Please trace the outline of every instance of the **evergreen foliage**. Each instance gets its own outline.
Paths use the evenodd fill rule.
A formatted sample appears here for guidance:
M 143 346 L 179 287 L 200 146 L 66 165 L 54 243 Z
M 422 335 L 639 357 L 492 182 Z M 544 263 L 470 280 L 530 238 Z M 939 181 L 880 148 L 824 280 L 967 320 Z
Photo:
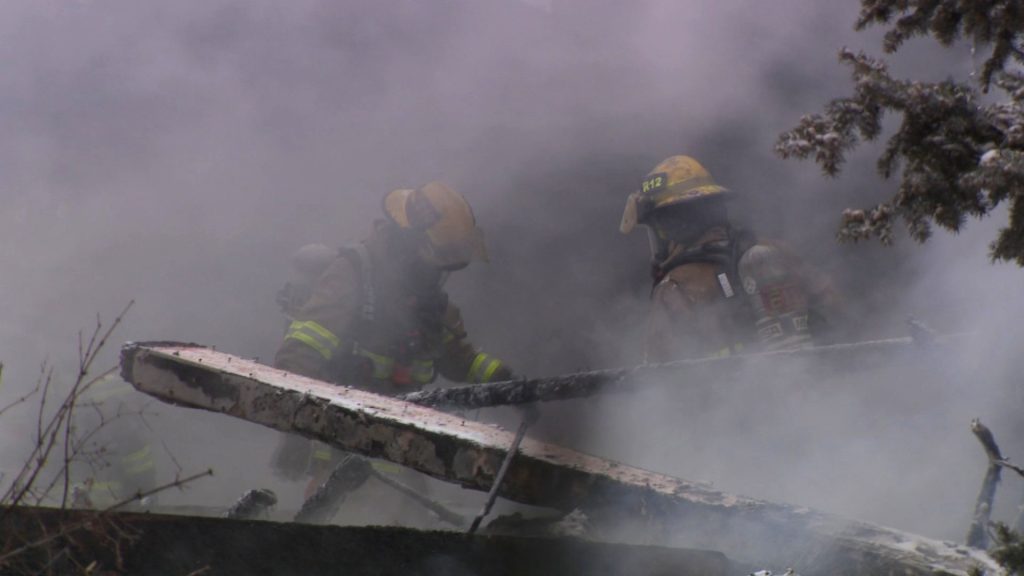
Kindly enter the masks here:
M 1018 533 L 1010 529 L 1006 524 L 997 523 L 993 526 L 995 534 L 996 545 L 988 552 L 995 560 L 1011 574 L 1024 574 L 1024 538 Z
M 1008 526 L 1002 523 L 993 523 L 991 526 L 992 536 L 995 542 L 994 546 L 988 550 L 989 555 L 1004 569 L 1006 574 L 1015 575 L 1024 574 L 1024 539 L 1021 534 L 1013 530 Z M 977 567 L 968 572 L 970 576 L 984 576 L 986 572 L 981 567 Z
M 852 96 L 832 100 L 821 113 L 804 116 L 796 127 L 780 136 L 775 151 L 783 157 L 814 158 L 828 176 L 836 176 L 842 168 L 846 153 L 863 141 L 872 141 L 880 135 L 884 113 L 898 114 L 902 120 L 896 132 L 889 138 L 876 166 L 885 179 L 898 174 L 901 180 L 894 196 L 871 208 L 844 210 L 838 237 L 849 242 L 876 237 L 884 244 L 892 243 L 892 222 L 902 218 L 914 239 L 923 242 L 930 236 L 933 224 L 957 232 L 968 218 L 981 218 L 1005 202 L 1009 210 L 1009 221 L 990 245 L 992 260 L 1012 260 L 1024 267 L 1024 76 L 1019 67 L 1024 61 L 1021 35 L 1024 30 L 1024 0 L 861 0 L 861 12 L 856 27 L 858 31 L 875 24 L 889 26 L 884 42 L 885 52 L 894 54 L 909 37 L 932 36 L 945 46 L 963 40 L 988 53 L 979 75 L 965 82 L 950 79 L 933 83 L 892 78 L 883 60 L 842 49 L 839 60 L 852 68 L 855 87 Z M 994 86 L 1001 93 L 998 103 L 982 102 L 982 96 Z

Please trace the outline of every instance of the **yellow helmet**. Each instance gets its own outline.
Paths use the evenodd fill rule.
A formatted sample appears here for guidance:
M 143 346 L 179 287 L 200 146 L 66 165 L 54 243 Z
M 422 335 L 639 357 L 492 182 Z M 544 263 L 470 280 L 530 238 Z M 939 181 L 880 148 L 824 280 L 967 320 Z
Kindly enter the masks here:
M 650 171 L 641 183 L 640 190 L 629 195 L 620 226 L 620 231 L 625 234 L 630 232 L 639 224 L 643 224 L 652 212 L 661 208 L 727 193 L 727 189 L 715 183 L 711 176 L 701 164 L 689 156 L 677 155 L 665 159 Z
M 426 240 L 419 243 L 419 256 L 427 263 L 440 268 L 456 268 L 464 266 L 473 261 L 487 261 L 488 257 L 481 229 L 477 227 L 471 207 L 462 195 L 439 182 L 431 182 L 418 189 L 401 189 L 390 192 L 384 197 L 384 210 L 389 219 L 403 229 L 423 231 Z

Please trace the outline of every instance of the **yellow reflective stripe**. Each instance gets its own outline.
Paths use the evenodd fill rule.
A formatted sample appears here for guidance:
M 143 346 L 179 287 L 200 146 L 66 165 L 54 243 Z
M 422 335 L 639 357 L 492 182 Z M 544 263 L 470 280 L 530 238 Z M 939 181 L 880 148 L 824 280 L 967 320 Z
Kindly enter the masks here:
M 402 467 L 396 464 L 390 462 L 375 460 L 371 461 L 371 467 L 378 472 L 388 474 L 395 474 L 402 471 Z
M 315 321 L 305 321 L 299 322 L 305 330 L 306 329 L 310 330 L 329 342 L 333 348 L 337 348 L 340 344 L 340 339 L 330 331 Z
M 341 342 L 338 337 L 318 323 L 314 321 L 294 321 L 290 324 L 286 339 L 293 339 L 301 342 L 311 347 L 323 356 L 326 360 L 330 360 L 335 352 L 339 347 Z
M 317 443 L 313 451 L 312 456 L 313 460 L 328 461 L 332 460 L 332 456 L 330 448 L 328 446 L 318 443 Z
M 434 360 L 418 360 L 413 363 L 411 374 L 414 380 L 421 383 L 428 383 L 432 381 L 434 377 Z
M 151 470 L 155 467 L 151 452 L 151 448 L 148 444 L 140 450 L 138 450 L 129 454 L 121 458 L 123 471 L 129 474 L 140 474 Z
M 455 336 L 454 332 L 448 329 L 443 330 L 442 343 L 446 344 L 454 340 L 455 340 Z
M 371 360 L 373 365 L 373 372 L 372 377 L 378 379 L 389 379 L 393 373 L 395 362 L 393 358 L 374 353 L 362 348 L 357 348 L 355 353 Z
M 122 457 L 122 461 L 127 462 L 135 462 L 140 461 L 151 456 L 151 447 L 148 443 L 144 447 L 134 452 L 132 452 Z
M 121 482 L 117 481 L 108 481 L 104 482 L 92 482 L 89 486 L 89 492 L 98 492 L 102 491 L 112 493 L 116 493 L 121 491 Z
M 92 482 L 88 482 L 83 486 L 86 494 L 92 506 L 102 506 L 110 504 L 122 498 L 125 488 L 123 484 L 119 481 Z
M 327 360 L 330 360 L 333 354 L 331 350 L 325 347 L 313 337 L 301 332 L 287 334 L 286 339 L 291 339 L 299 341 L 307 345 L 315 350 Z
M 97 381 L 89 387 L 86 393 L 88 400 L 95 402 L 99 402 L 104 401 L 112 397 L 119 396 L 126 394 L 134 388 L 119 377 L 109 377 Z
M 156 467 L 152 461 L 147 461 L 134 466 L 126 467 L 124 471 L 126 474 L 133 475 L 139 475 L 151 471 Z
M 466 375 L 466 381 L 473 382 L 478 382 L 481 381 L 477 378 L 479 369 L 485 360 L 488 359 L 488 355 L 484 353 L 478 353 L 474 359 Z
M 467 374 L 466 380 L 475 383 L 489 382 L 495 373 L 502 365 L 501 361 L 485 353 L 480 352 L 474 359 Z
M 482 375 L 481 382 L 489 382 L 497 369 L 501 366 L 501 362 L 496 359 L 492 359 L 490 363 Z

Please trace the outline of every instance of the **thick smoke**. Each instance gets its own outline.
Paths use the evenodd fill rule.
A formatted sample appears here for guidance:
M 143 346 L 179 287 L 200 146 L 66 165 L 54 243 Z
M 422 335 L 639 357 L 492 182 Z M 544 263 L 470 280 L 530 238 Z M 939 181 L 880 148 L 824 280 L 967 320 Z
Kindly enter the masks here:
M 971 349 L 927 380 L 913 365 L 807 383 L 799 374 L 760 376 L 700 392 L 595 400 L 547 407 L 573 425 L 544 423 L 539 434 L 639 465 L 715 483 L 725 489 L 806 504 L 952 539 L 961 537 L 984 462 L 966 427 L 973 415 L 1004 425 L 1008 453 L 1018 427 L 1008 403 L 1020 381 L 1005 357 L 993 356 L 1007 329 L 996 323 L 1022 311 L 1002 307 L 1019 294 L 1021 271 L 985 262 L 991 221 L 971 226 L 961 238 L 939 237 L 924 247 L 837 246 L 832 237 L 840 208 L 871 204 L 893 186 L 874 177 L 871 149 L 855 153 L 844 178 L 826 181 L 811 165 L 779 161 L 770 150 L 777 134 L 850 87 L 834 56 L 842 44 L 878 52 L 878 33 L 853 33 L 856 3 L 806 0 L 708 2 L 557 0 L 288 2 L 211 0 L 148 4 L 119 0 L 18 0 L 0 7 L 0 53 L 6 69 L 0 80 L 0 183 L 4 320 L 1 334 L 7 397 L 30 385 L 44 357 L 62 366 L 76 348 L 75 332 L 137 300 L 118 339 L 175 339 L 209 344 L 227 352 L 270 359 L 284 325 L 272 298 L 287 275 L 287 255 L 306 242 L 345 245 L 366 235 L 384 192 L 441 178 L 467 194 L 488 237 L 493 262 L 459 273 L 448 283 L 475 341 L 529 376 L 639 362 L 647 292 L 647 248 L 642 233 L 623 238 L 616 229 L 625 197 L 648 169 L 671 153 L 693 154 L 740 197 L 739 213 L 763 234 L 784 239 L 837 281 L 865 337 L 901 336 L 908 312 L 944 331 L 976 330 Z M 264 429 L 193 411 L 163 408 L 155 424 L 184 468 L 215 466 L 217 476 L 179 498 L 182 502 L 226 505 L 263 472 L 276 436 Z M 898 65 L 901 71 L 937 75 L 969 71 L 970 58 L 919 42 Z M 6 437 L 19 438 L 16 424 L 6 423 Z M 20 449 L 9 442 L 3 453 L 12 458 Z

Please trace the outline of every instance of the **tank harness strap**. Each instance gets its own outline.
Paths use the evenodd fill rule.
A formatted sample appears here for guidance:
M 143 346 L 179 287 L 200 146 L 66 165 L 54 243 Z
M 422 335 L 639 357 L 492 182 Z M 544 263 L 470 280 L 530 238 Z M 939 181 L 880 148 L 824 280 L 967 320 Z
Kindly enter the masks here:
M 371 322 L 375 319 L 376 309 L 376 294 L 374 286 L 372 264 L 368 250 L 364 244 L 359 243 L 342 250 L 344 254 L 349 255 L 349 259 L 355 267 L 360 278 L 362 293 L 362 301 L 360 307 L 360 314 L 363 320 Z

